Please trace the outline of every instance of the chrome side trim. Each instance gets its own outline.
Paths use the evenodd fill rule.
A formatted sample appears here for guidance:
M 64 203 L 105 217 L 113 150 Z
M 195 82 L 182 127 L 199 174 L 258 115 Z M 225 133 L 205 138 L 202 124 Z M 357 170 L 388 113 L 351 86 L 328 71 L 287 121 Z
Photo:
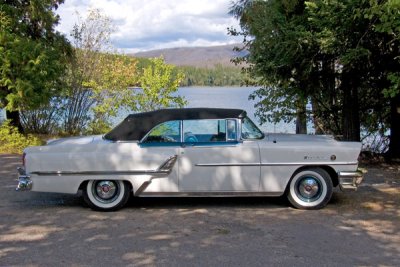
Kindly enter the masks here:
M 161 192 L 163 193 L 157 192 L 144 192 L 138 197 L 250 197 L 248 196 L 255 197 L 274 197 L 283 195 L 284 192 L 236 192 L 212 191 L 210 192 Z
M 242 166 L 261 166 L 261 163 L 197 163 L 199 164 L 195 164 L 195 166 L 202 167 L 225 167 Z
M 239 142 L 234 144 L 230 143 L 221 142 L 214 144 L 205 144 L 201 142 L 197 142 L 199 143 L 192 143 L 188 145 L 187 143 L 183 144 L 182 147 L 188 147 L 197 149 L 208 148 L 231 147 L 237 147 L 239 144 Z M 232 142 L 238 142 L 236 141 L 229 141 Z
M 171 173 L 174 166 L 177 160 L 178 156 L 176 155 L 169 157 L 164 163 L 160 165 L 160 167 L 155 171 L 158 172 L 164 173 L 168 175 Z
M 155 170 L 139 170 L 135 171 L 43 171 L 31 172 L 31 174 L 34 174 L 42 176 L 56 176 L 54 175 L 60 176 L 81 175 L 140 175 L 138 174 L 143 175 L 148 174 L 152 175 L 159 174 L 164 174 L 161 172 L 159 172 Z
M 201 163 L 195 164 L 195 166 L 204 167 L 222 167 L 241 166 L 302 166 L 329 165 L 356 165 L 359 163 L 355 162 L 292 162 L 282 163 L 278 162 L 280 163 Z
M 134 193 L 135 196 L 140 196 L 147 187 L 151 184 L 151 180 L 149 181 L 145 181 Z
M 168 176 L 171 172 L 177 160 L 178 155 L 174 155 L 169 158 L 162 164 L 160 166 L 157 170 L 159 173 L 165 174 L 162 176 Z M 153 176 L 150 180 L 145 182 L 136 190 L 135 195 L 136 196 L 138 196 L 142 194 L 142 192 L 146 190 L 147 188 L 151 183 L 154 178 L 160 178 L 158 177 Z
M 171 173 L 174 166 L 177 160 L 178 155 L 175 155 L 170 157 L 165 161 L 155 170 L 145 170 L 123 171 L 44 171 L 30 172 L 33 174 L 44 176 L 52 176 L 57 175 L 57 176 L 80 175 L 150 175 L 154 177 L 158 177 L 159 178 L 167 176 Z

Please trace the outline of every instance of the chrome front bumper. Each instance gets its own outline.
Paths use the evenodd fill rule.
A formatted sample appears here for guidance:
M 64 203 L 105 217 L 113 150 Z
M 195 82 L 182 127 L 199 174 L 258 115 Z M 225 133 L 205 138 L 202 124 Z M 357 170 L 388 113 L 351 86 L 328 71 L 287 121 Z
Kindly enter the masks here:
M 33 183 L 31 179 L 30 180 L 30 176 L 26 175 L 26 173 L 24 169 L 20 167 L 18 167 L 17 170 L 19 175 L 18 176 L 18 183 L 16 189 L 16 191 L 30 191 L 32 188 Z
M 359 185 L 360 185 L 363 180 L 363 173 L 360 171 L 354 171 L 350 172 L 346 171 L 347 172 L 339 172 L 338 174 L 339 186 L 342 191 L 355 191 Z

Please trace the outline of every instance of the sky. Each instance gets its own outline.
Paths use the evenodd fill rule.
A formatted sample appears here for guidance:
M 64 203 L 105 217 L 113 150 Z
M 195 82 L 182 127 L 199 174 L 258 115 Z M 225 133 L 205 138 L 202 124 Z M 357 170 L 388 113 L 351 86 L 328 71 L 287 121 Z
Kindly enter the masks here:
M 90 8 L 97 8 L 104 14 L 111 18 L 116 31 L 111 36 L 112 43 L 117 49 L 127 53 L 132 53 L 157 49 L 178 47 L 211 46 L 239 43 L 243 40 L 227 35 L 227 28 L 234 27 L 239 28 L 237 20 L 227 14 L 233 0 L 66 0 L 56 12 L 61 18 L 57 30 L 69 36 L 74 24 L 78 21 L 78 14 L 84 18 Z

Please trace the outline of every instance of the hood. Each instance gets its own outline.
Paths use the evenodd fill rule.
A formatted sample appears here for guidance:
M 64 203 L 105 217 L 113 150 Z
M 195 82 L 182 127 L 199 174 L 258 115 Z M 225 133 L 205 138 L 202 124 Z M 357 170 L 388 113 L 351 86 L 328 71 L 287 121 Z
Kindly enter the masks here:
M 82 145 L 91 143 L 96 142 L 103 141 L 103 139 L 101 135 L 93 135 L 93 136 L 73 137 L 57 139 L 55 139 L 47 141 L 47 145 L 51 145 L 49 146 L 56 145 Z
M 284 134 L 278 133 L 280 134 L 270 133 L 265 133 L 265 139 L 266 141 L 279 142 L 285 141 L 296 142 L 335 142 L 334 136 L 330 135 L 317 135 L 297 134 Z

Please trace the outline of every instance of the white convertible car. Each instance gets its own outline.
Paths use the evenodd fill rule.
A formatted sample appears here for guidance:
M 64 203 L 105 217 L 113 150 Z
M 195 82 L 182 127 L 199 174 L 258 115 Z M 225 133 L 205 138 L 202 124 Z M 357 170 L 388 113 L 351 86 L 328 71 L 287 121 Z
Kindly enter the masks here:
M 318 209 L 324 207 L 331 198 L 333 187 L 339 186 L 343 190 L 355 190 L 362 180 L 362 173 L 357 170 L 361 144 L 356 142 L 339 142 L 328 136 L 277 134 L 263 134 L 246 115 L 245 110 L 235 109 L 189 108 L 187 109 L 168 109 L 130 115 L 110 132 L 103 136 L 93 136 L 61 139 L 50 141 L 44 146 L 26 148 L 23 155 L 23 168 L 18 168 L 19 176 L 17 190 L 22 191 L 26 190 L 75 194 L 79 190 L 83 190 L 84 199 L 91 208 L 104 211 L 117 210 L 124 206 L 131 195 L 137 197 L 158 196 L 279 196 L 286 194 L 291 204 L 295 207 L 303 209 Z

